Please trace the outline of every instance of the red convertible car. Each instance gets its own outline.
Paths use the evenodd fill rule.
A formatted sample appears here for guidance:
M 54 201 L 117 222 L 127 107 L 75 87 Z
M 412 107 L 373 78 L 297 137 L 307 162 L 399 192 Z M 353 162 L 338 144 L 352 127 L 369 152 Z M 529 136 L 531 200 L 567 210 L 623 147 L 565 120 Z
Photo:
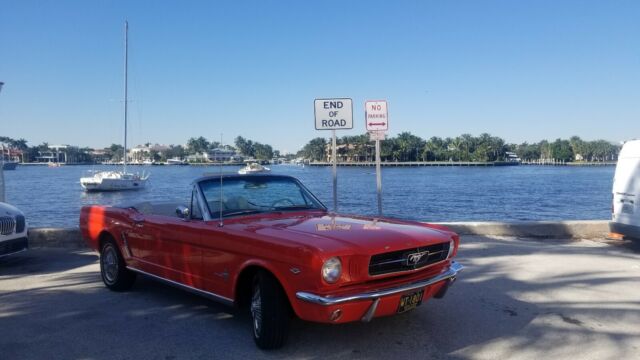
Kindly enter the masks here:
M 194 182 L 189 205 L 143 203 L 128 207 L 84 206 L 80 215 L 80 230 L 89 245 L 100 253 L 101 278 L 109 289 L 122 292 L 132 286 L 138 273 L 228 304 L 248 308 L 251 314 L 254 340 L 261 349 L 279 348 L 285 343 L 291 316 L 309 321 L 335 324 L 356 321 L 369 321 L 373 318 L 406 312 L 432 297 L 441 298 L 463 267 L 453 260 L 459 244 L 459 236 L 441 226 L 389 219 L 339 215 L 327 211 L 326 207 L 294 177 L 275 175 L 225 175 L 199 178 Z

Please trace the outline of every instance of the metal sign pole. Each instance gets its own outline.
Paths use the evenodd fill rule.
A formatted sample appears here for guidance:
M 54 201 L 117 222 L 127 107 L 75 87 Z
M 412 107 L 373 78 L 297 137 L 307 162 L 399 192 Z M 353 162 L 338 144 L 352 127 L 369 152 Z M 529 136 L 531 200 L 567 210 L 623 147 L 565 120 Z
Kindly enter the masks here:
M 382 190 L 381 171 L 380 148 L 380 141 L 378 138 L 375 143 L 376 161 L 376 173 L 377 195 L 378 215 L 382 217 Z
M 337 157 L 336 132 L 335 128 L 332 132 L 332 158 L 333 166 L 332 164 L 333 170 L 333 194 L 334 212 L 338 211 L 337 188 Z

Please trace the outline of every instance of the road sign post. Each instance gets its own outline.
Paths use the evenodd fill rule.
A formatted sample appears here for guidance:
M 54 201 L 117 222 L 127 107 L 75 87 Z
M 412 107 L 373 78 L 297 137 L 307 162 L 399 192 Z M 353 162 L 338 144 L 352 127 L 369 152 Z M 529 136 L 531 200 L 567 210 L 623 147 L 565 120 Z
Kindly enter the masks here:
M 380 148 L 380 140 L 376 139 L 375 143 L 376 161 L 376 180 L 377 198 L 378 216 L 382 216 L 382 188 L 381 171 Z
M 332 130 L 332 155 L 333 193 L 334 213 L 338 211 L 337 188 L 337 147 L 336 130 L 349 129 L 353 129 L 353 116 L 352 99 L 348 98 L 336 98 L 334 99 L 315 99 L 314 104 L 315 126 L 316 130 Z
M 366 128 L 370 135 L 370 140 L 375 140 L 376 172 L 376 181 L 377 197 L 378 215 L 382 217 L 382 186 L 381 171 L 380 148 L 380 140 L 384 140 L 388 129 L 388 109 L 386 100 L 377 100 L 375 101 L 369 101 L 365 102 L 365 114 Z
M 337 212 L 338 206 L 337 207 L 338 202 L 337 197 L 337 149 L 336 130 L 332 130 L 332 174 L 333 182 L 332 180 L 333 188 L 333 194 L 334 212 Z

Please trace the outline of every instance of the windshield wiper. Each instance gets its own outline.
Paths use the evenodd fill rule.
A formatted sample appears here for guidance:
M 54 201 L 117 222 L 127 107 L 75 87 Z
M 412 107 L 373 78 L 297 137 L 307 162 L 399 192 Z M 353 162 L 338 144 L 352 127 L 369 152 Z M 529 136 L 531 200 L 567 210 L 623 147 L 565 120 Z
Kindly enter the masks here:
M 231 216 L 235 215 L 239 215 L 254 214 L 265 212 L 261 210 L 249 209 L 244 209 L 246 210 L 242 210 L 226 213 L 223 212 L 223 217 Z
M 274 207 L 274 209 L 278 211 L 295 210 L 317 209 L 320 209 L 316 207 L 308 205 L 292 205 L 290 206 L 286 206 Z

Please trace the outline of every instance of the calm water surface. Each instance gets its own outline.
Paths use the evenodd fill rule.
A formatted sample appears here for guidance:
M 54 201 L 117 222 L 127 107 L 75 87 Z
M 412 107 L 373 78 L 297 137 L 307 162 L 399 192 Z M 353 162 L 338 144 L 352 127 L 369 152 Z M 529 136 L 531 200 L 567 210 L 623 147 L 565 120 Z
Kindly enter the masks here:
M 436 167 L 412 168 L 383 168 L 383 211 L 386 216 L 427 221 L 490 221 L 584 219 L 608 219 L 610 215 L 611 189 L 614 167 L 555 167 L 517 166 L 488 168 Z M 5 172 L 7 201 L 25 211 L 31 226 L 77 226 L 80 206 L 91 204 L 129 204 L 145 201 L 186 201 L 190 193 L 190 181 L 206 173 L 218 173 L 218 167 L 131 166 L 134 171 L 146 170 L 152 173 L 147 188 L 141 191 L 102 193 L 84 193 L 78 181 L 86 170 L 115 169 L 107 166 L 70 166 L 55 168 L 40 166 L 19 166 L 17 170 Z M 374 168 L 338 168 L 339 212 L 374 215 L 377 211 Z M 332 209 L 331 167 L 304 167 L 274 164 L 272 173 L 296 176 L 328 207 Z M 224 171 L 236 171 L 241 167 L 224 167 Z

